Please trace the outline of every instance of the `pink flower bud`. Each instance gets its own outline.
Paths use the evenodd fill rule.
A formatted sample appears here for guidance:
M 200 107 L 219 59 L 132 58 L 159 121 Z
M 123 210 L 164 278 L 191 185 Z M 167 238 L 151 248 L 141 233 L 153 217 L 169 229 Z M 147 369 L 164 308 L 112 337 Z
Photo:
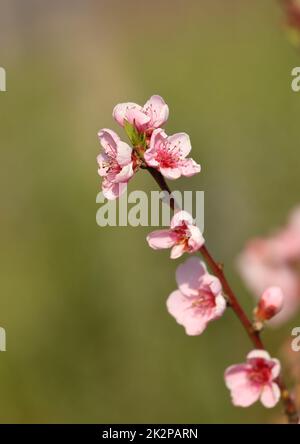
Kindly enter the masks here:
M 283 306 L 284 298 L 283 292 L 280 287 L 274 287 L 270 287 L 265 290 L 255 310 L 255 316 L 258 321 L 265 321 L 273 318 L 276 314 L 280 312 Z

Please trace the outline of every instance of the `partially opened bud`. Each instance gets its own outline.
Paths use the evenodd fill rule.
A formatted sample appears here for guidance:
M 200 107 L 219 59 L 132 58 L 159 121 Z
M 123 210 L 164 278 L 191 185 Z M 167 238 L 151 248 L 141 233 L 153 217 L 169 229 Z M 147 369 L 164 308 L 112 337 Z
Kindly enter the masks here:
M 255 308 L 254 313 L 256 320 L 263 322 L 272 318 L 281 311 L 283 306 L 284 296 L 282 291 L 280 287 L 268 287 L 264 292 L 259 302 L 257 307 Z

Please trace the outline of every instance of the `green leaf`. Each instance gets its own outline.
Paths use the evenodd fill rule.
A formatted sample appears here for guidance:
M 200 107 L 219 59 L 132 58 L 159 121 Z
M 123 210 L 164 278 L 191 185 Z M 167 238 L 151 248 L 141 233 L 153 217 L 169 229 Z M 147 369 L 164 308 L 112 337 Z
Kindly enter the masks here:
M 135 127 L 131 124 L 125 119 L 124 122 L 124 128 L 127 134 L 127 135 L 133 146 L 136 146 L 138 143 L 139 139 L 139 135 Z
M 124 128 L 129 139 L 134 147 L 141 147 L 139 146 L 146 148 L 146 134 L 144 133 L 139 133 L 135 127 L 135 126 L 131 124 L 125 119 L 124 120 Z

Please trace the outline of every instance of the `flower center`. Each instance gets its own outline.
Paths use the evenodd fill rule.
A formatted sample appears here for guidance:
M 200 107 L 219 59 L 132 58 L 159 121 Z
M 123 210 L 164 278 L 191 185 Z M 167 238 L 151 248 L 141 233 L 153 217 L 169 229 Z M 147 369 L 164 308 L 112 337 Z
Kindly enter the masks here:
M 273 366 L 268 363 L 262 358 L 257 358 L 259 359 L 255 359 L 254 363 L 251 363 L 251 368 L 248 373 L 248 377 L 251 381 L 260 385 L 262 385 L 268 383 L 272 378 L 272 374 L 271 370 Z
M 191 236 L 190 232 L 185 222 L 184 221 L 181 225 L 176 227 L 173 231 L 176 233 L 177 237 L 177 243 L 180 244 L 184 244 L 184 247 L 187 252 L 189 249 L 189 245 L 188 243 Z
M 172 168 L 177 167 L 181 159 L 180 150 L 178 144 L 172 146 L 167 140 L 166 142 L 161 144 L 157 150 L 156 155 L 156 159 L 162 168 Z
M 201 288 L 203 289 L 199 289 L 198 295 L 192 304 L 193 307 L 198 309 L 201 311 L 205 311 L 213 309 L 216 305 L 215 301 L 215 297 L 211 290 L 208 288 Z

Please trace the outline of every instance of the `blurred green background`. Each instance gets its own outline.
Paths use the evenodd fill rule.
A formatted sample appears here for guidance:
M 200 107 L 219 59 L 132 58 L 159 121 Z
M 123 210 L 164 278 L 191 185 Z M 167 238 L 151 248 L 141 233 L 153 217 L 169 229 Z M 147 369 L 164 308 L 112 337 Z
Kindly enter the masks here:
M 0 0 L 0 65 L 7 70 L 7 93 L 0 93 L 1 145 L 1 278 L 0 325 L 7 331 L 7 351 L 0 354 L 0 422 L 203 423 L 272 422 L 281 407 L 269 411 L 257 405 L 245 410 L 233 407 L 223 381 L 223 371 L 228 365 L 242 361 L 251 346 L 230 310 L 200 337 L 188 338 L 165 309 L 166 298 L 175 287 L 175 270 L 179 262 L 168 260 L 168 252 L 153 252 L 144 241 L 149 228 L 99 228 L 94 217 L 99 206 L 94 202 L 100 185 L 95 158 L 100 149 L 96 135 L 100 127 L 111 127 L 121 133 L 110 116 L 115 103 L 131 100 L 143 104 L 153 93 L 162 95 L 171 108 L 167 132 L 187 131 L 191 137 L 194 157 L 202 166 L 201 175 L 176 182 L 176 189 L 205 190 L 205 239 L 216 257 L 225 262 L 228 275 L 248 310 L 252 309 L 252 300 L 235 271 L 235 258 L 247 239 L 282 223 L 289 209 L 299 202 L 299 129 L 300 95 L 291 91 L 291 69 L 300 64 L 300 55 L 289 44 L 282 28 L 282 13 L 276 0 L 227 0 L 93 1 Z M 280 330 L 265 332 L 272 351 L 276 352 L 295 321 Z M 129 189 L 156 189 L 149 176 L 141 172 L 130 182 Z

